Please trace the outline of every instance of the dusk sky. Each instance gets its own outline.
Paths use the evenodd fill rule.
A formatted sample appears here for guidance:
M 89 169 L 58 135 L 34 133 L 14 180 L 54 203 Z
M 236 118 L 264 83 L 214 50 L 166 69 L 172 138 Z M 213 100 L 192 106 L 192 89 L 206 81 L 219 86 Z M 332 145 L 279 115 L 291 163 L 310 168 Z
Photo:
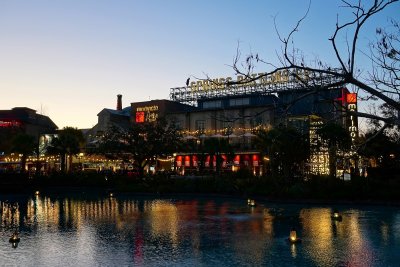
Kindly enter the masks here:
M 250 51 L 258 53 L 262 58 L 276 63 L 281 46 L 274 28 L 273 19 L 275 15 L 279 31 L 285 36 L 308 8 L 309 0 L 257 0 L 253 1 L 239 0 L 202 1 L 164 0 L 115 0 L 111 1 L 93 0 L 68 0 L 62 1 L 46 0 L 0 0 L 0 109 L 10 109 L 14 107 L 28 107 L 50 117 L 59 127 L 70 126 L 81 128 L 92 128 L 97 122 L 97 114 L 104 108 L 116 108 L 116 94 L 123 94 L 123 107 L 129 106 L 131 102 L 144 101 L 152 99 L 168 99 L 170 88 L 184 86 L 188 76 L 204 78 L 206 73 L 212 77 L 234 76 L 231 66 L 239 42 L 243 57 Z M 310 12 L 295 37 L 296 46 L 303 50 L 309 60 L 316 57 L 337 67 L 336 62 L 328 39 L 334 31 L 337 13 L 340 20 L 350 13 L 339 7 L 340 1 L 313 0 L 311 4 Z M 361 48 L 367 50 L 367 41 L 373 41 L 376 27 L 388 25 L 388 18 L 399 18 L 400 5 L 397 3 L 370 21 L 360 36 Z M 258 72 L 270 70 L 267 66 L 259 66 Z M 368 59 L 362 58 L 363 67 L 368 68 Z

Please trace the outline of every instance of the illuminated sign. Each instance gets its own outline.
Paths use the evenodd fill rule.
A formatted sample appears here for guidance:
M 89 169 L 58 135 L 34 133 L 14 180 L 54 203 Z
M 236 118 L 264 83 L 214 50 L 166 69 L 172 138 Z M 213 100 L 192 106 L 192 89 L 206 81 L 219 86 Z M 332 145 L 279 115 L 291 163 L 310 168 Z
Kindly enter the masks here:
M 159 107 L 155 105 L 153 106 L 149 106 L 137 107 L 136 110 L 135 121 L 136 123 L 151 122 L 157 121 L 158 117 L 158 113 Z
M 348 128 L 351 138 L 353 145 L 355 140 L 355 139 L 357 136 L 358 128 L 357 117 L 353 115 L 350 115 L 350 125 Z M 357 94 L 355 93 L 349 93 L 351 94 L 347 94 L 346 99 L 348 103 L 347 107 L 348 111 L 356 112 L 357 110 Z
M 346 99 L 347 103 L 352 104 L 357 103 L 357 94 L 355 93 L 349 93 L 346 95 Z
M 13 120 L 0 120 L 0 127 L 4 128 L 11 127 L 17 127 L 21 126 L 21 123 L 19 121 Z
M 312 78 L 310 74 L 307 70 L 298 69 L 290 71 L 288 70 L 283 70 L 267 75 L 266 73 L 250 74 L 251 79 L 246 77 L 239 74 L 234 81 L 232 77 L 221 78 L 206 80 L 192 81 L 189 86 L 192 92 L 225 89 L 227 84 L 232 83 L 238 84 L 239 87 L 243 88 L 250 87 L 263 86 L 273 84 L 282 83 L 286 83 L 294 79 L 294 78 L 306 81 Z M 251 81 L 252 78 L 256 80 Z
M 155 106 L 149 106 L 137 107 L 136 110 L 138 112 L 149 112 L 158 111 L 159 107 L 154 105 Z
M 143 112 L 136 112 L 136 117 L 135 115 L 136 121 L 135 119 L 136 123 L 143 123 L 145 120 L 145 113 Z

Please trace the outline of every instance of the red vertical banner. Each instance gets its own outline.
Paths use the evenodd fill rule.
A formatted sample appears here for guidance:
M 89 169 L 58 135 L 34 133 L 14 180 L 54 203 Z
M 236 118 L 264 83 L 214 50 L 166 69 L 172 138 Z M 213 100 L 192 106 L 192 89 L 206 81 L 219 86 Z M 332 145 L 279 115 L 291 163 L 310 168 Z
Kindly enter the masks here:
M 258 167 L 259 165 L 259 155 L 255 154 L 253 155 L 252 156 L 252 163 L 254 167 Z
M 181 167 L 182 165 L 182 156 L 177 156 L 176 159 L 176 165 L 177 167 Z
M 222 167 L 225 168 L 226 168 L 227 164 L 227 156 L 225 155 L 221 155 L 222 159 Z
M 185 157 L 184 163 L 185 167 L 190 167 L 190 157 L 191 156 L 187 155 Z
M 240 155 L 235 155 L 234 160 L 234 164 L 236 165 L 240 165 Z
M 213 157 L 213 167 L 216 167 L 217 163 L 217 157 L 215 154 Z
M 198 156 L 197 155 L 193 155 L 192 157 L 192 161 L 193 167 L 198 167 Z

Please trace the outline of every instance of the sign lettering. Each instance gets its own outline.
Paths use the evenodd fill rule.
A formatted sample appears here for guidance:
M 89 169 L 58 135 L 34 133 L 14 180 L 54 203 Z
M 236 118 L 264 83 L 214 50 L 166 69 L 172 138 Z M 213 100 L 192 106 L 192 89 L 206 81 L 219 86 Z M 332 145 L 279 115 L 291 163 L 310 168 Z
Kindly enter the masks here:
M 252 74 L 251 73 L 250 78 L 242 75 L 238 75 L 235 80 L 231 77 L 211 79 L 209 80 L 204 80 L 192 81 L 188 87 L 193 92 L 205 92 L 211 90 L 215 90 L 222 89 L 226 88 L 227 84 L 232 83 L 237 83 L 237 86 L 242 88 L 251 87 L 270 85 L 270 84 L 285 83 L 298 79 L 306 81 L 310 79 L 310 72 L 306 70 L 297 69 L 292 71 L 286 70 L 281 70 L 271 74 L 262 73 Z M 314 76 L 312 78 L 316 78 L 316 76 L 321 74 L 313 74 Z

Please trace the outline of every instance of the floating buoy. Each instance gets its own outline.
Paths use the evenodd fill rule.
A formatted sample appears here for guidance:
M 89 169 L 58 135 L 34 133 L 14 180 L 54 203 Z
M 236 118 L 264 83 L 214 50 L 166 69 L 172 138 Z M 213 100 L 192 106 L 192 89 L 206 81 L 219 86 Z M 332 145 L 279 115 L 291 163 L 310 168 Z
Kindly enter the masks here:
M 248 206 L 252 207 L 256 206 L 255 200 L 253 199 L 248 199 L 247 203 L 248 205 Z
M 18 243 L 20 240 L 18 233 L 19 232 L 14 232 L 10 238 L 9 241 L 11 243 Z
M 297 233 L 295 229 L 292 229 L 290 232 L 288 239 L 289 242 L 293 244 L 298 243 L 302 242 L 301 241 L 301 239 L 297 237 Z
M 334 210 L 333 214 L 331 216 L 332 220 L 338 221 L 342 221 L 342 217 L 337 210 Z

